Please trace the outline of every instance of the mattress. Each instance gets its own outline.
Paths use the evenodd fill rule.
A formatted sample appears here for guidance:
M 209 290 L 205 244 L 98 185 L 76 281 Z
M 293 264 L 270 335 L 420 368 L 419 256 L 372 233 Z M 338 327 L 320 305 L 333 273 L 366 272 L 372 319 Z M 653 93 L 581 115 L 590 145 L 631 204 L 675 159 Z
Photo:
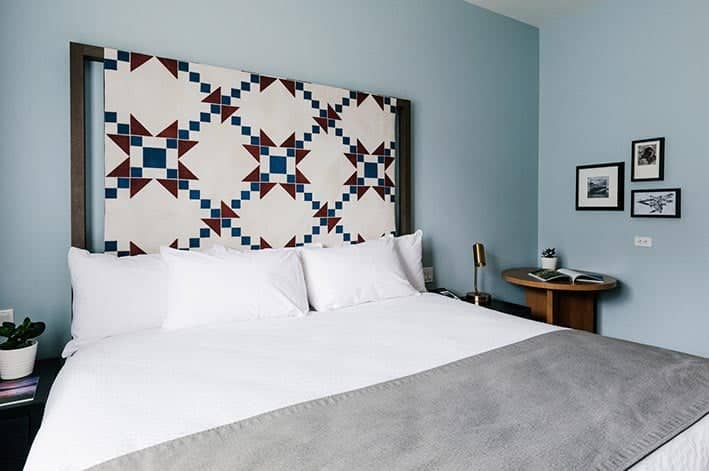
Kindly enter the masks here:
M 286 406 L 408 375 L 559 329 L 551 326 L 510 316 L 433 294 L 423 294 L 296 318 L 266 319 L 175 331 L 154 330 L 117 336 L 86 346 L 69 358 L 52 388 L 43 421 L 28 458 L 26 470 L 78 470 L 139 449 Z M 706 417 L 635 466 L 635 470 L 650 471 L 672 469 L 709 470 L 709 418 Z

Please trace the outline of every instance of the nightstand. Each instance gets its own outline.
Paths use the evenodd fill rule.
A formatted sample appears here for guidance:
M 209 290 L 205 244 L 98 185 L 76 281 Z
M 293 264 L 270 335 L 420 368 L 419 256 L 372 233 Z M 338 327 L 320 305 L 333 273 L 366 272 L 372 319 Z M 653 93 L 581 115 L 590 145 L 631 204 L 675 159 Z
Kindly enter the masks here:
M 32 442 L 40 426 L 49 391 L 62 363 L 61 359 L 51 359 L 47 360 L 41 360 L 36 363 L 33 375 L 39 376 L 38 386 L 33 400 L 26 402 L 0 407 L 0 448 L 0 469 L 9 471 L 22 470 Z
M 482 307 L 490 309 L 507 314 L 528 319 L 533 319 L 531 311 L 529 307 L 504 301 L 493 297 L 491 301 L 488 305 Z M 461 300 L 472 303 L 473 301 L 464 296 Z
M 602 283 L 572 283 L 568 281 L 560 281 L 544 282 L 531 277 L 528 273 L 537 269 L 532 267 L 505 270 L 502 274 L 502 278 L 508 282 L 525 288 L 527 303 L 532 311 L 534 319 L 551 324 L 596 333 L 596 300 L 599 293 L 613 289 L 617 286 L 617 280 L 604 274 Z
M 504 301 L 493 297 L 490 304 L 482 307 L 498 311 L 504 313 L 528 319 L 533 319 L 531 311 L 529 307 Z M 455 294 L 444 288 L 437 288 L 428 291 L 433 293 L 451 297 L 453 297 L 445 293 Z M 454 296 L 462 301 L 474 304 L 472 300 L 465 297 Z

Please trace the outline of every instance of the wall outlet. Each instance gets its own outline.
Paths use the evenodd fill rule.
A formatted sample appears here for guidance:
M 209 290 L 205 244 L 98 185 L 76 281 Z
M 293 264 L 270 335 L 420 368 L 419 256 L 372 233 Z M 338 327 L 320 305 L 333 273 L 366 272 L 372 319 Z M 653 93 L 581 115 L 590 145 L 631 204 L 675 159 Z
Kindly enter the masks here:
M 3 309 L 5 310 L 0 310 L 0 324 L 3 322 L 14 322 L 14 309 Z
M 641 247 L 648 248 L 652 247 L 653 243 L 653 239 L 651 237 L 643 236 L 635 236 L 634 241 L 634 245 L 637 247 Z
M 423 267 L 424 281 L 427 283 L 432 283 L 434 280 L 434 271 L 433 267 Z

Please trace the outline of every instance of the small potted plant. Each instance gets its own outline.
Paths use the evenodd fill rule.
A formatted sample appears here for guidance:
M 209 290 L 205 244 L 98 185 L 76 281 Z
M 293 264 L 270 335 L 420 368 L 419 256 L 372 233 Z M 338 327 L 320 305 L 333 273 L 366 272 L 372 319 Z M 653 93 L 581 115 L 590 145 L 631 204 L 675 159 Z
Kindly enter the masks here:
M 558 261 L 558 257 L 557 257 L 555 248 L 548 248 L 543 251 L 541 257 L 541 268 L 549 270 L 556 270 Z
M 0 379 L 7 380 L 21 378 L 29 375 L 33 372 L 37 351 L 38 341 L 35 339 L 45 331 L 45 322 L 32 322 L 29 318 L 25 318 L 21 324 L 17 325 L 12 322 L 3 322 L 0 328 L 0 337 L 4 337 L 7 339 L 2 343 L 0 343 Z

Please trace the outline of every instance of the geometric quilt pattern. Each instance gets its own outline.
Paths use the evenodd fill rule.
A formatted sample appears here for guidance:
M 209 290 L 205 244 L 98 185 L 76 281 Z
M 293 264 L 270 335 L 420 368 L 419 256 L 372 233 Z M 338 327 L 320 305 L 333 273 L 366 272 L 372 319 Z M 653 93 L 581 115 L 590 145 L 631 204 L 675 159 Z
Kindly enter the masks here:
M 105 250 L 121 256 L 157 252 L 162 245 L 182 249 L 201 249 L 217 244 L 239 249 L 256 249 L 300 246 L 315 242 L 330 246 L 361 242 L 395 231 L 396 98 L 143 54 L 106 48 L 104 52 L 105 121 Z

